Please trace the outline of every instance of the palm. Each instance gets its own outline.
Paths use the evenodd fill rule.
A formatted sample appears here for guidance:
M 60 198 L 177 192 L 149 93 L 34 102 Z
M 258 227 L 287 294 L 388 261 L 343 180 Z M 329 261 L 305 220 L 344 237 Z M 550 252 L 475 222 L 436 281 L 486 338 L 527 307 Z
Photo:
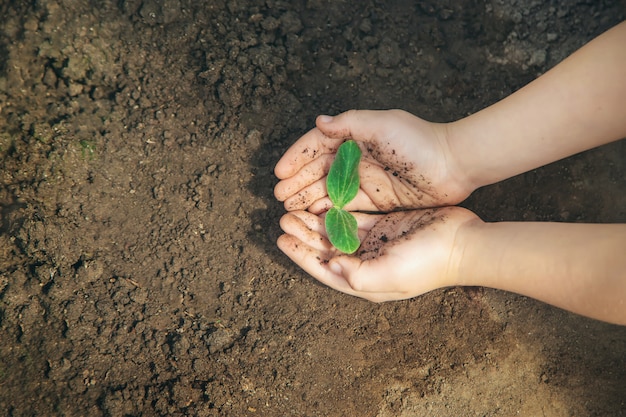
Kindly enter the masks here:
M 346 209 L 368 211 L 389 212 L 399 208 L 410 209 L 429 207 L 436 207 L 458 203 L 467 196 L 450 181 L 448 169 L 444 164 L 446 159 L 438 142 L 418 137 L 411 141 L 397 137 L 387 137 L 386 141 L 378 139 L 361 145 L 365 148 L 359 171 L 361 180 L 360 193 Z M 319 212 L 327 202 L 321 201 L 311 207 L 312 212 Z
M 361 187 L 357 196 L 346 208 L 350 210 L 361 211 L 387 212 L 400 208 L 406 209 L 432 207 L 455 204 L 463 200 L 472 190 L 465 184 L 461 175 L 456 174 L 445 137 L 445 129 L 440 125 L 427 122 L 403 111 L 394 111 L 345 113 L 350 119 L 332 130 L 327 126 L 323 126 L 308 133 L 292 146 L 276 167 L 276 173 L 282 180 L 275 189 L 276 197 L 285 203 L 286 210 L 298 210 L 307 209 L 314 213 L 320 213 L 333 206 L 326 194 L 325 178 L 337 147 L 348 137 L 357 141 L 363 152 L 363 156 L 359 169 Z

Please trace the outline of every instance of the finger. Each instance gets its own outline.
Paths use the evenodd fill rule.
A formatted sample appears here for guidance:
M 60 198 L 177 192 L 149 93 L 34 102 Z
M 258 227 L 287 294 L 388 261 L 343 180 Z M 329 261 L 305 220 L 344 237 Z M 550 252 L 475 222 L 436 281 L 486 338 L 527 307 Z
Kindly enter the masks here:
M 325 230 L 324 219 L 321 217 L 307 211 L 294 211 L 284 215 L 283 217 L 290 215 L 296 217 L 302 222 L 311 230 L 326 236 Z
M 302 210 L 306 209 L 314 202 L 326 196 L 327 195 L 326 182 L 325 177 L 308 186 L 301 190 L 296 194 L 286 199 L 284 203 L 285 208 L 287 211 Z
M 334 206 L 332 202 L 328 196 L 324 197 L 319 199 L 313 202 L 307 209 L 310 212 L 316 214 L 320 214 L 327 211 Z
M 331 270 L 328 266 L 328 254 L 306 244 L 295 236 L 288 234 L 284 234 L 279 237 L 277 241 L 277 245 L 281 251 L 287 255 L 290 259 L 306 272 L 319 281 L 337 290 L 355 295 L 349 285 L 342 277 Z
M 386 216 L 385 214 L 369 214 L 356 212 L 352 212 L 352 216 L 353 215 L 357 221 L 358 226 L 359 230 L 363 230 L 369 232 L 372 228 L 376 226 L 380 220 Z
M 284 179 L 289 178 L 296 174 L 300 169 L 314 160 L 325 154 L 334 153 L 343 141 L 327 137 L 319 129 L 315 128 L 308 132 L 299 139 L 289 148 L 278 162 L 274 170 L 275 175 L 280 179 Z
M 372 200 L 367 193 L 360 189 L 354 199 L 344 207 L 345 210 L 350 211 L 362 211 L 377 212 L 381 210 L 378 207 Z
M 319 116 L 316 120 L 316 127 L 325 135 L 331 138 L 344 139 L 351 138 L 360 141 L 369 142 L 375 139 L 378 131 L 383 122 L 388 123 L 387 117 L 389 116 L 389 111 L 355 110 L 350 110 L 333 117 Z
M 388 212 L 393 210 L 398 207 L 398 203 L 396 195 L 396 187 L 394 181 L 392 181 L 393 176 L 388 174 L 383 168 L 365 161 L 361 165 L 359 170 L 361 190 L 366 194 L 374 207 L 367 210 Z
M 274 190 L 274 194 L 279 201 L 284 201 L 298 192 L 322 178 L 325 177 L 332 163 L 334 158 L 333 154 L 324 154 L 304 166 L 292 176 L 281 181 L 277 184 Z
M 287 234 L 295 237 L 304 244 L 316 250 L 327 253 L 331 253 L 335 250 L 326 237 L 322 219 L 310 213 L 304 212 L 300 212 L 297 214 L 289 213 L 283 216 L 280 221 L 280 226 Z
M 331 287 L 339 290 L 348 294 L 354 295 L 374 302 L 382 302 L 392 300 L 399 300 L 409 298 L 405 292 L 401 291 L 381 290 L 383 291 L 371 291 L 367 288 L 363 289 L 359 288 L 358 283 L 350 279 L 350 276 L 363 267 L 367 268 L 367 265 L 363 266 L 366 261 L 361 261 L 358 257 L 350 256 L 338 256 L 331 259 L 328 264 L 329 270 L 333 272 L 333 276 L 325 277 L 328 280 L 317 279 Z M 384 280 L 384 274 L 380 277 Z
M 329 267 L 336 271 L 341 271 L 342 276 L 346 281 L 352 290 L 362 295 L 374 293 L 382 294 L 388 293 L 403 294 L 402 288 L 397 288 L 388 280 L 389 272 L 389 265 L 401 265 L 401 259 L 395 260 L 386 259 L 383 263 L 377 258 L 364 261 L 357 257 L 351 256 L 339 256 L 332 259 Z

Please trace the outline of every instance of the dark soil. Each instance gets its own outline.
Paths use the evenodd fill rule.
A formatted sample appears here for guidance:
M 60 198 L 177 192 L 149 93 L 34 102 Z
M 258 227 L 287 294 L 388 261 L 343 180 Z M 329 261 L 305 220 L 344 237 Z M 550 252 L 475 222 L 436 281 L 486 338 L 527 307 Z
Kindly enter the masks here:
M 275 246 L 282 205 L 273 199 L 273 166 L 291 143 L 313 125 L 315 115 L 357 108 L 403 108 L 432 121 L 450 121 L 479 110 L 519 88 L 625 17 L 623 1 L 448 0 L 444 1 L 274 1 L 119 0 L 115 1 L 42 0 L 27 2 L 0 0 L 0 414 L 10 416 L 377 416 L 620 416 L 626 413 L 626 329 L 586 319 L 516 295 L 482 288 L 454 288 L 435 291 L 413 300 L 377 305 L 324 288 L 292 264 Z M 626 145 L 624 141 L 573 157 L 476 192 L 465 204 L 487 220 L 626 222 Z

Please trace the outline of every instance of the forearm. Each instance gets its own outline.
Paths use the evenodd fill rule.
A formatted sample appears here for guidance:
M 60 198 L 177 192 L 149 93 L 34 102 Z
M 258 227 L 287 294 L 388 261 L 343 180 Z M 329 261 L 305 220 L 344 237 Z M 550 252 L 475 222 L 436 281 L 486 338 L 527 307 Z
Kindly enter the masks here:
M 496 182 L 585 150 L 626 137 L 626 21 L 595 39 L 545 74 L 505 99 L 475 114 L 448 125 L 451 150 L 462 173 L 467 176 L 475 188 Z
M 459 232 L 460 261 L 456 281 L 456 285 L 484 286 L 513 292 L 534 298 L 579 314 L 614 323 L 626 324 L 626 224 L 516 223 L 512 222 L 488 223 L 476 221 Z

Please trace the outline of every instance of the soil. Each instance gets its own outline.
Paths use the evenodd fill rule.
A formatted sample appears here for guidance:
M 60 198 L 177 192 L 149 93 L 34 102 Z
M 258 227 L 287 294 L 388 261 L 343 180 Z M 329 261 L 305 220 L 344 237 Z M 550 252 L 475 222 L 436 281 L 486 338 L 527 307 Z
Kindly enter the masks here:
M 626 414 L 626 328 L 590 320 L 517 295 L 484 288 L 447 288 L 408 301 L 374 304 L 324 288 L 291 263 L 275 246 L 283 206 L 273 199 L 273 166 L 293 141 L 313 126 L 314 116 L 358 108 L 403 108 L 431 121 L 454 121 L 510 94 L 625 17 L 624 1 L 449 0 L 433 1 L 214 0 L 2 1 L 0 8 L 0 342 L 0 414 L 11 416 L 451 416 L 620 416 Z M 626 141 L 587 152 L 479 190 L 463 204 L 487 220 L 626 222 Z

